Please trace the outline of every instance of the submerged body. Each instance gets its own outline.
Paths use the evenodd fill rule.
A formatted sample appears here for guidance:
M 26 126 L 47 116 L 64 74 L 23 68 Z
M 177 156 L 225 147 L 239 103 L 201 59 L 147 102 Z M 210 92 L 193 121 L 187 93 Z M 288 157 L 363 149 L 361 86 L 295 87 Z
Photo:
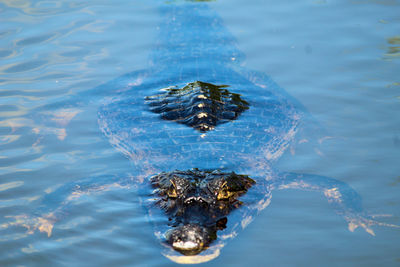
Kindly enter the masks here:
M 208 202 L 198 195 L 193 195 L 191 205 L 182 200 L 182 207 L 177 214 L 169 218 L 169 223 L 155 223 L 155 233 L 167 246 L 164 254 L 177 261 L 204 261 L 216 256 L 226 240 L 250 222 L 257 212 L 267 205 L 270 195 L 268 181 L 276 178 L 270 164 L 281 156 L 294 139 L 304 114 L 299 106 L 295 107 L 295 101 L 265 75 L 243 69 L 239 65 L 243 56 L 236 48 L 234 39 L 224 26 L 220 18 L 205 3 L 181 3 L 162 6 L 160 12 L 164 18 L 159 30 L 158 43 L 150 56 L 154 67 L 128 78 L 126 88 L 115 88 L 117 93 L 105 100 L 99 112 L 99 126 L 114 146 L 130 158 L 143 177 L 137 179 L 148 184 L 147 178 L 163 172 L 172 174 L 175 169 L 188 174 L 193 167 L 203 171 L 219 171 L 227 178 L 231 172 L 247 175 L 256 182 L 244 196 L 237 195 L 231 200 L 236 202 L 238 208 L 226 207 L 224 216 L 216 215 L 215 208 L 225 201 Z M 164 206 L 177 201 L 167 194 L 163 196 L 155 195 L 156 201 L 145 202 L 151 217 L 172 211 Z M 183 242 L 182 236 L 190 232 L 192 237 Z M 190 199 L 190 195 L 181 195 L 181 199 Z M 222 238 L 216 239 L 217 231 L 221 232 Z M 169 186 L 173 187 L 174 183 L 169 182 Z M 226 224 L 220 220 L 228 220 Z

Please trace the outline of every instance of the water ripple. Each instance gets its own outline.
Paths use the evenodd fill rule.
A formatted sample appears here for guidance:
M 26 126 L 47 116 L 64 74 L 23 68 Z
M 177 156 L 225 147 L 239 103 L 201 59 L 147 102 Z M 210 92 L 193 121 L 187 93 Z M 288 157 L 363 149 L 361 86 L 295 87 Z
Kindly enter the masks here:
M 48 61 L 42 60 L 35 60 L 31 61 L 14 64 L 8 67 L 6 66 L 4 70 L 2 70 L 6 73 L 13 73 L 24 72 L 34 70 L 39 68 L 48 63 Z
M 52 39 L 57 35 L 53 33 L 54 34 L 45 34 L 43 35 L 30 37 L 19 40 L 16 41 L 16 45 L 19 46 L 23 46 L 32 45 L 40 43 L 43 43 Z
M 11 182 L 2 184 L 0 184 L 0 192 L 3 191 L 18 187 L 23 185 L 25 183 L 22 181 L 15 181 Z

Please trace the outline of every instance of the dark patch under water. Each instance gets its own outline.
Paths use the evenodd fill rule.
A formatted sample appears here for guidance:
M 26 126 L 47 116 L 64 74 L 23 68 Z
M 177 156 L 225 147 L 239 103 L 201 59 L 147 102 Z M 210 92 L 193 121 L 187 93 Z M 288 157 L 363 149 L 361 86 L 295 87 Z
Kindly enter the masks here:
M 218 125 L 234 120 L 243 112 L 249 108 L 249 103 L 242 99 L 240 94 L 233 93 L 226 89 L 229 85 L 216 85 L 199 81 L 189 83 L 182 88 L 168 88 L 162 89 L 167 92 L 156 95 L 147 97 L 146 98 L 152 112 L 160 114 L 161 118 L 165 120 L 169 120 L 189 126 L 201 132 L 206 132 L 212 130 Z

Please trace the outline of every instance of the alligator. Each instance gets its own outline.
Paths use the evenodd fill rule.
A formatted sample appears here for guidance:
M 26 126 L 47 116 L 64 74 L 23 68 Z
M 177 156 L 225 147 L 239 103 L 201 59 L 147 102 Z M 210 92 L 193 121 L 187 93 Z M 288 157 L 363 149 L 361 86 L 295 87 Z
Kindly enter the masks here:
M 269 205 L 274 190 L 295 189 L 321 192 L 332 206 L 347 222 L 351 231 L 361 226 L 368 234 L 374 234 L 371 225 L 396 226 L 375 221 L 363 211 L 359 195 L 347 184 L 331 178 L 310 174 L 282 172 L 272 166 L 296 140 L 310 120 L 309 116 L 303 107 L 265 74 L 245 69 L 241 65 L 244 56 L 236 47 L 235 40 L 225 27 L 221 18 L 203 1 L 181 1 L 160 5 L 161 24 L 158 28 L 157 42 L 150 56 L 150 68 L 127 74 L 94 89 L 91 94 L 106 95 L 98 111 L 98 122 L 101 130 L 112 145 L 131 160 L 134 180 L 123 183 L 131 183 L 144 192 L 143 203 L 154 226 L 154 233 L 164 248 L 161 254 L 178 263 L 200 263 L 216 258 L 227 241 L 237 236 L 238 232 L 249 225 L 258 213 Z M 70 192 L 60 207 L 56 210 L 32 221 L 29 230 L 37 229 L 50 235 L 53 225 L 61 217 L 57 211 L 70 200 L 90 192 L 98 192 L 110 188 L 97 179 L 94 187 L 78 182 L 55 191 L 53 195 Z M 156 220 L 160 216 L 168 216 L 168 221 Z M 28 223 L 24 221 L 21 225 L 27 227 Z M 110 186 L 117 184 L 109 181 Z
M 117 93 L 107 98 L 98 112 L 100 128 L 113 146 L 129 157 L 141 174 L 137 181 L 142 185 L 150 182 L 154 190 L 151 198 L 144 202 L 149 214 L 149 219 L 154 222 L 155 234 L 166 248 L 161 254 L 178 263 L 197 263 L 210 260 L 218 256 L 226 241 L 236 236 L 239 229 L 247 226 L 260 211 L 269 205 L 272 190 L 291 188 L 320 191 L 349 224 L 349 229 L 353 230 L 360 226 L 373 235 L 372 224 L 384 224 L 373 220 L 363 213 L 358 194 L 344 183 L 334 179 L 315 175 L 279 172 L 273 167 L 273 163 L 280 158 L 310 120 L 304 108 L 265 74 L 245 69 L 239 65 L 245 56 L 236 47 L 235 40 L 225 27 L 221 18 L 203 1 L 176 2 L 160 6 L 162 23 L 158 28 L 157 42 L 150 56 L 152 67 L 148 70 L 127 75 L 116 84 L 106 84 L 104 88 L 115 88 Z M 158 223 L 153 217 L 168 215 L 168 223 Z

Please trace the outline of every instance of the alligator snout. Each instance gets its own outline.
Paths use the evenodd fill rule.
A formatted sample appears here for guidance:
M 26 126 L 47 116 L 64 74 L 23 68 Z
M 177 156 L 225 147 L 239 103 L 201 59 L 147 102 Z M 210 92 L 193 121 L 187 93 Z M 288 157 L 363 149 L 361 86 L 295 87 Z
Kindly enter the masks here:
M 188 254 L 193 255 L 197 254 L 203 250 L 204 245 L 208 243 L 208 231 L 207 229 L 196 224 L 188 224 L 176 228 L 169 231 L 166 235 L 167 242 L 176 250 L 180 251 L 181 253 L 186 255 Z
M 166 233 L 166 238 L 167 242 L 176 250 L 180 252 L 185 255 L 195 255 L 201 252 L 205 248 L 206 248 L 216 234 L 214 229 L 214 231 L 202 226 L 195 224 L 187 224 L 173 229 Z

